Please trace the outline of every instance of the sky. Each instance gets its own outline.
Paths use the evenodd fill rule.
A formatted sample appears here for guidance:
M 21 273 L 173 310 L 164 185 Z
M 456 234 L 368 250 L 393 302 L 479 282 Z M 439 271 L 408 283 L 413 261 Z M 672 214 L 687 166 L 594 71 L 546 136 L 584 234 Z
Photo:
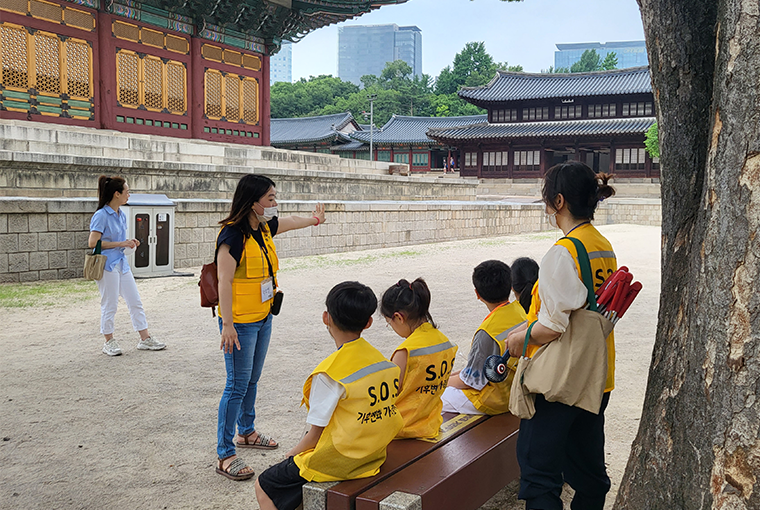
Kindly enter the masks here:
M 526 0 L 522 2 L 502 2 L 498 0 L 409 0 L 406 4 L 384 6 L 377 10 L 346 22 L 316 30 L 293 46 L 293 79 L 324 74 L 337 75 L 338 27 L 348 25 L 381 24 L 415 25 L 422 30 L 423 72 L 435 78 L 443 67 L 452 64 L 455 54 L 461 51 L 467 42 L 483 41 L 488 52 L 499 62 L 523 66 L 526 72 L 538 72 L 554 64 L 555 43 L 601 42 L 643 40 L 644 36 L 640 13 L 636 0 Z

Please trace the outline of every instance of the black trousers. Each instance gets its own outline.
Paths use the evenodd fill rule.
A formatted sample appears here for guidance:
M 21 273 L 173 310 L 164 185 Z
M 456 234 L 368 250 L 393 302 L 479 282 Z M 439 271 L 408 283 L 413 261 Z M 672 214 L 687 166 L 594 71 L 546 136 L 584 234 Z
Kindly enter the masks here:
M 609 401 L 609 392 L 604 394 L 599 415 L 557 402 L 547 402 L 542 395 L 538 395 L 535 402 L 536 412 L 531 420 L 521 420 L 517 444 L 517 456 L 521 471 L 519 498 L 526 500 L 526 510 L 562 510 L 563 506 L 560 498 L 563 483 L 567 482 L 576 492 L 571 505 L 571 510 L 603 510 L 606 495 L 610 488 L 610 481 L 606 471 L 604 448 L 604 412 Z

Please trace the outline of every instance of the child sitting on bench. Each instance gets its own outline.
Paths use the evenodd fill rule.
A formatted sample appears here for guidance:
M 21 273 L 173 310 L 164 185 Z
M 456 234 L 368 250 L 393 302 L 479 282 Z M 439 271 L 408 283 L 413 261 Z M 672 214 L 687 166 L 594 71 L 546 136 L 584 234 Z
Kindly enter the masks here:
M 509 302 L 511 287 L 511 271 L 506 263 L 496 260 L 488 260 L 475 267 L 472 278 L 477 298 L 484 303 L 490 312 L 475 333 L 471 346 L 466 367 L 460 371 L 452 373 L 447 388 L 442 396 L 443 412 L 496 415 L 508 412 L 510 390 L 517 362 L 516 358 L 511 358 L 508 365 L 510 373 L 505 380 L 499 383 L 489 382 L 486 378 L 483 369 L 486 358 L 491 355 L 503 355 L 506 349 L 505 340 L 512 330 L 521 326 L 526 320 L 525 311 L 518 301 Z
M 286 454 L 287 459 L 262 472 L 256 483 L 256 497 L 262 510 L 294 510 L 302 503 L 302 486 L 310 481 L 321 482 L 355 479 L 376 475 L 386 458 L 386 447 L 402 427 L 403 421 L 395 406 L 397 395 L 400 369 L 360 336 L 363 330 L 371 327 L 373 314 L 377 307 L 377 299 L 371 289 L 357 282 L 343 282 L 332 288 L 327 297 L 323 320 L 338 349 L 318 365 L 307 379 L 303 389 L 303 401 L 309 410 L 306 421 L 311 425 L 310 429 L 297 445 Z
M 380 311 L 390 327 L 400 336 L 405 339 L 394 352 L 390 359 L 401 369 L 397 407 L 404 421 L 404 426 L 398 434 L 397 438 L 433 438 L 437 436 L 442 422 L 441 411 L 442 407 L 441 396 L 446 386 L 453 367 L 457 349 L 437 328 L 429 312 L 431 296 L 428 286 L 422 278 L 418 278 L 411 283 L 403 279 L 385 291 L 381 300 Z

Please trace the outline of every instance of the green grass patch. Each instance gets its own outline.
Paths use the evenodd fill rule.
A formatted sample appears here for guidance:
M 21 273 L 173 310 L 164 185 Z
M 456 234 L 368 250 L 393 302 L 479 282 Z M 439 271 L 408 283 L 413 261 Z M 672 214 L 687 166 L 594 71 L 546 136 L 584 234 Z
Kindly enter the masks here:
M 78 280 L 40 282 L 17 284 L 6 284 L 0 285 L 0 308 L 26 308 L 40 306 L 61 306 L 68 305 L 75 301 L 82 301 L 99 297 L 97 287 L 94 282 Z

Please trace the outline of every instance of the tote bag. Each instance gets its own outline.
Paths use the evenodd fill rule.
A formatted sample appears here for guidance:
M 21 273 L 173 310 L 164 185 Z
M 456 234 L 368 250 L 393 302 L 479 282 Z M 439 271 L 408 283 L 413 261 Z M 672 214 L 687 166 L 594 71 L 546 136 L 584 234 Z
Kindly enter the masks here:
M 509 405 L 509 411 L 514 415 L 521 419 L 531 419 L 535 413 L 535 394 L 528 391 L 523 383 L 525 370 L 530 363 L 531 359 L 525 356 L 526 353 L 531 331 L 536 322 L 532 322 L 528 328 L 526 333 L 523 352 L 522 356 L 519 358 L 515 374 L 511 385 Z
M 542 346 L 532 357 L 524 370 L 523 381 L 525 391 L 543 395 L 547 401 L 558 402 L 598 414 L 600 409 L 607 377 L 607 350 L 606 339 L 613 328 L 613 324 L 598 312 L 592 281 L 592 273 L 587 251 L 580 240 L 568 237 L 576 246 L 581 275 L 588 292 L 588 309 L 578 309 L 571 312 L 568 328 L 558 339 Z
M 83 273 L 84 278 L 88 280 L 99 280 L 102 278 L 107 258 L 106 256 L 101 254 L 101 240 L 98 240 L 92 253 L 86 253 L 85 258 Z

